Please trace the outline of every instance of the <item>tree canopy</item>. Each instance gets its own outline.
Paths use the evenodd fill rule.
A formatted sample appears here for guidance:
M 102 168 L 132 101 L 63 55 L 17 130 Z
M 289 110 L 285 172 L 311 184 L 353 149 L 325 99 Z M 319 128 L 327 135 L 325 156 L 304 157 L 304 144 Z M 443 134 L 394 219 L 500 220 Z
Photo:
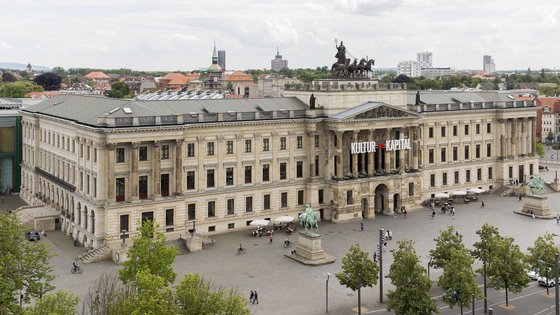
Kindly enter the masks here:
M 67 292 L 62 291 L 58 291 L 55 293 L 50 293 L 46 295 L 41 299 L 37 301 L 34 305 L 27 308 L 25 310 L 23 313 L 25 315 L 78 315 L 77 308 L 79 302 L 79 298 L 75 294 Z
M 454 226 L 449 226 L 446 230 L 440 231 L 440 235 L 433 241 L 436 241 L 436 248 L 429 251 L 432 258 L 432 266 L 435 268 L 444 268 L 447 263 L 451 258 L 451 254 L 453 249 L 462 250 L 466 250 L 464 245 L 462 242 L 462 235 L 456 232 Z
M 17 81 L 17 77 L 13 74 L 10 72 L 3 72 L 1 76 L 0 81 L 5 83 L 9 83 Z
M 111 85 L 111 90 L 107 91 L 107 96 L 113 98 L 123 98 L 128 97 L 130 93 L 130 89 L 128 85 L 123 82 L 117 81 Z
M 538 237 L 535 241 L 533 246 L 528 248 L 529 253 L 527 257 L 527 262 L 531 269 L 536 271 L 539 275 L 548 279 L 551 279 L 553 275 L 553 268 L 555 261 L 555 254 L 560 254 L 560 250 L 558 248 L 554 243 L 554 235 L 548 232 L 543 235 Z M 547 287 L 547 295 L 548 293 L 548 285 Z
M 42 87 L 29 81 L 17 81 L 12 83 L 8 83 L 0 85 L 0 97 L 21 98 L 25 97 L 28 93 L 33 92 L 39 92 L 44 91 Z
M 33 79 L 34 82 L 39 85 L 46 91 L 58 90 L 62 81 L 62 77 L 58 74 L 52 73 L 48 72 L 50 73 L 44 73 L 39 75 Z
M 476 276 L 472 268 L 474 258 L 470 256 L 468 250 L 464 247 L 453 247 L 449 249 L 449 256 L 443 268 L 443 273 L 438 280 L 438 284 L 444 291 L 443 300 L 452 308 L 455 306 L 465 307 L 471 305 L 472 294 L 474 294 L 476 298 L 481 296 L 481 292 L 476 281 Z

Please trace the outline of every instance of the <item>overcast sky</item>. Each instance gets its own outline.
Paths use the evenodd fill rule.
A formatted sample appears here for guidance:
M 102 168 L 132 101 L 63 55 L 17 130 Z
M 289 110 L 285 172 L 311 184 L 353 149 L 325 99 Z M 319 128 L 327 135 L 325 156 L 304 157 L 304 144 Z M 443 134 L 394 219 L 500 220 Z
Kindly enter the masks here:
M 0 62 L 17 62 L 48 66 L 112 68 L 130 68 L 142 70 L 193 70 L 210 65 L 214 38 L 218 49 L 226 51 L 226 65 L 228 69 L 269 68 L 278 46 L 284 59 L 289 60 L 289 68 L 330 66 L 335 62 L 335 38 L 343 41 L 349 52 L 359 58 L 367 56 L 376 60 L 376 67 L 395 67 L 400 60 L 415 60 L 418 51 L 432 51 L 434 66 L 462 69 L 482 69 L 482 54 L 493 55 L 497 70 L 522 69 L 558 68 L 560 59 L 560 0 L 264 0 L 149 0 L 0 0 Z

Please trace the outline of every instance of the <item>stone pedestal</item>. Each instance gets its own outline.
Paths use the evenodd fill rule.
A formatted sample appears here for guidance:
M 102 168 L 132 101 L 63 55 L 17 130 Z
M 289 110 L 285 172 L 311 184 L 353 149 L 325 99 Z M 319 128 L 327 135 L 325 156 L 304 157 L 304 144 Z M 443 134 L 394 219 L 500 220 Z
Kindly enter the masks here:
M 551 183 L 549 184 L 549 188 L 550 187 L 555 191 L 557 192 L 560 191 L 560 181 L 557 179 L 556 179 Z
M 554 217 L 551 212 L 548 206 L 548 201 L 546 196 L 535 195 L 531 196 L 526 196 L 524 199 L 524 204 L 521 212 L 517 211 L 517 213 L 531 216 L 531 213 L 534 213 L 536 218 L 546 219 L 550 219 Z
M 184 241 L 187 247 L 190 252 L 194 252 L 201 251 L 202 249 L 202 245 L 203 241 L 201 237 L 197 234 L 192 234 L 187 236 L 187 237 Z
M 332 263 L 337 259 L 333 256 L 329 255 L 325 253 L 321 246 L 321 237 L 319 234 L 308 231 L 298 232 L 298 238 L 295 253 L 289 252 L 284 255 L 299 262 L 306 265 L 314 265 L 314 266 L 327 264 Z

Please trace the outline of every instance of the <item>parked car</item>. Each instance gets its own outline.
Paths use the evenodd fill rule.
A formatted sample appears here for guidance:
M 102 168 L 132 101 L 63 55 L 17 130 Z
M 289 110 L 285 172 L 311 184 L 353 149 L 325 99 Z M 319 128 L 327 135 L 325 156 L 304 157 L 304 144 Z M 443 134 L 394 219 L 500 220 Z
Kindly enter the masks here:
M 34 230 L 26 232 L 26 239 L 30 241 L 39 241 L 41 237 L 40 238 L 40 233 L 37 231 Z
M 536 272 L 538 271 L 531 270 L 527 272 L 527 274 L 531 280 L 538 280 L 539 276 L 540 275 Z
M 538 277 L 538 284 L 542 286 L 554 287 L 555 285 L 555 280 L 554 278 L 548 279 L 548 283 L 547 280 L 545 277 Z

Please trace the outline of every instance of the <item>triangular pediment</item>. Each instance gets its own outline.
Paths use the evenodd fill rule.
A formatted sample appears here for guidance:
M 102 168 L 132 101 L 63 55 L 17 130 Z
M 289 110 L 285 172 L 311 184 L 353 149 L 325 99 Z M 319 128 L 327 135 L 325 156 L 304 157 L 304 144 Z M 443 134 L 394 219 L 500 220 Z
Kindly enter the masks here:
M 381 120 L 391 118 L 417 118 L 420 116 L 418 114 L 408 110 L 399 107 L 377 102 L 369 102 L 345 111 L 344 111 L 332 116 L 333 119 L 342 120 L 352 120 L 375 119 L 379 119 Z

